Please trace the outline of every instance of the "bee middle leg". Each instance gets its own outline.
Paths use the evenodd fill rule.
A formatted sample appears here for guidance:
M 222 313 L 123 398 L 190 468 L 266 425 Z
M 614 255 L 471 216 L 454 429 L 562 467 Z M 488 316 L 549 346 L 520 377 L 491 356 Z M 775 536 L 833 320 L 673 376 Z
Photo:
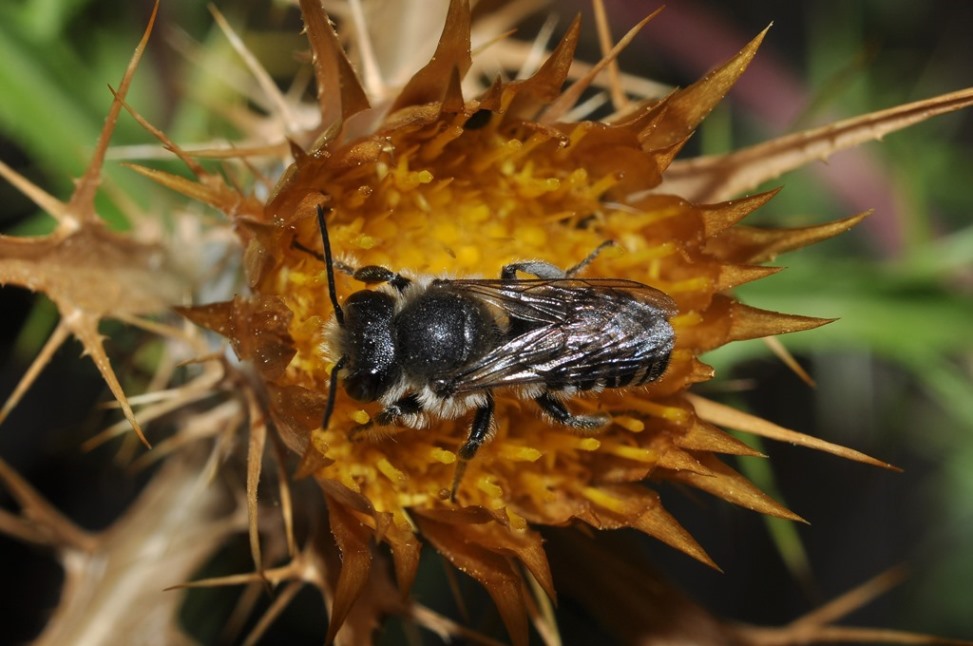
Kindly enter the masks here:
M 569 427 L 579 433 L 585 435 L 597 435 L 611 420 L 605 415 L 575 415 L 570 412 L 562 401 L 549 392 L 545 392 L 533 399 L 543 411 L 556 422 Z
M 455 502 L 458 488 L 468 463 L 475 455 L 480 447 L 490 435 L 494 415 L 495 405 L 492 393 L 487 392 L 484 404 L 476 409 L 470 431 L 466 441 L 462 444 L 457 453 L 459 460 L 456 467 L 450 494 L 450 501 Z

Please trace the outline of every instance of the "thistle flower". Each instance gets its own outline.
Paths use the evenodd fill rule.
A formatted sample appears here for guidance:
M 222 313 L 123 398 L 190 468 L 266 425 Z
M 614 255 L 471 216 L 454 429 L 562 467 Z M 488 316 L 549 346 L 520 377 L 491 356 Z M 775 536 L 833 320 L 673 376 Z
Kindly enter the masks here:
M 800 444 L 882 467 L 883 462 L 724 407 L 689 392 L 714 374 L 699 356 L 729 342 L 812 329 L 828 321 L 756 309 L 737 301 L 729 290 L 779 271 L 762 264 L 779 254 L 835 235 L 855 225 L 864 215 L 804 229 L 771 230 L 746 227 L 739 222 L 774 196 L 774 191 L 721 202 L 697 202 L 670 192 L 679 182 L 666 173 L 687 139 L 745 70 L 764 37 L 762 33 L 731 59 L 686 89 L 625 105 L 603 122 L 574 118 L 581 95 L 651 16 L 637 26 L 590 71 L 566 85 L 580 30 L 578 19 L 538 67 L 516 80 L 477 85 L 470 8 L 464 0 L 452 0 L 434 56 L 390 95 L 362 81 L 317 2 L 301 0 L 317 85 L 317 123 L 305 128 L 290 107 L 286 133 L 292 161 L 266 200 L 206 171 L 174 142 L 135 115 L 188 164 L 195 181 L 137 166 L 135 170 L 227 214 L 243 244 L 248 295 L 182 309 L 192 321 L 221 333 L 257 374 L 257 386 L 240 385 L 249 417 L 248 522 L 260 579 L 310 581 L 324 590 L 331 612 L 328 639 L 362 640 L 377 612 L 403 609 L 388 598 L 380 544 L 388 547 L 399 592 L 408 595 L 425 542 L 484 586 L 497 606 L 513 642 L 526 643 L 530 619 L 544 631 L 533 584 L 552 600 L 557 595 L 541 532 L 546 528 L 638 529 L 715 568 L 702 546 L 664 509 L 653 487 L 662 481 L 687 485 L 760 513 L 800 520 L 716 456 L 759 454 L 720 427 Z M 512 393 L 496 391 L 496 431 L 466 468 L 454 501 L 448 495 L 457 467 L 457 449 L 468 431 L 470 419 L 435 420 L 423 429 L 390 429 L 386 437 L 362 437 L 356 433 L 379 413 L 378 405 L 362 405 L 338 392 L 328 428 L 320 427 L 339 353 L 326 334 L 333 313 L 326 274 L 313 252 L 321 240 L 315 213 L 326 205 L 331 244 L 347 267 L 378 265 L 414 274 L 495 277 L 505 264 L 537 258 L 567 269 L 608 240 L 613 241 L 585 270 L 585 276 L 629 279 L 657 288 L 675 301 L 675 348 L 664 376 L 641 388 L 613 389 L 569 401 L 576 410 L 606 414 L 612 421 L 602 433 L 583 437 L 552 426 Z M 288 527 L 289 566 L 264 569 L 257 512 L 261 461 L 268 436 L 301 458 L 298 476 L 311 478 L 326 495 L 328 525 L 341 556 L 340 564 L 313 540 L 300 552 Z M 133 322 L 159 304 L 125 299 L 132 310 L 82 308 L 86 327 L 65 327 L 59 338 L 82 328 L 88 349 L 100 347 L 91 325 L 109 314 Z M 364 286 L 339 273 L 334 284 L 340 301 Z M 905 126 L 912 114 L 904 109 L 875 125 L 877 131 Z M 138 424 L 109 368 L 102 368 L 134 427 Z M 966 95 L 935 106 L 940 112 L 970 103 Z M 178 298 L 153 286 L 144 290 L 171 304 Z M 874 135 L 858 123 L 845 128 L 861 139 Z M 201 393 L 214 386 L 210 375 L 195 382 Z M 99 271 L 134 265 L 107 260 Z M 5 279 L 26 282 L 11 264 Z M 187 388 L 180 403 L 198 396 Z

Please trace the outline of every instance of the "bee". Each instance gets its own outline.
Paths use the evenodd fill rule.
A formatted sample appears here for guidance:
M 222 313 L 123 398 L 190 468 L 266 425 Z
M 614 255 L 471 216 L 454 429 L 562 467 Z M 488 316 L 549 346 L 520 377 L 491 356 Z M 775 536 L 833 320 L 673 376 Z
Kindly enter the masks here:
M 581 391 L 636 387 L 660 378 L 668 365 L 674 342 L 674 330 L 669 320 L 677 311 L 671 298 L 658 290 L 632 280 L 576 277 L 610 241 L 601 245 L 575 266 L 565 271 L 548 262 L 533 260 L 504 265 L 499 279 L 408 277 L 381 266 L 352 267 L 333 260 L 323 206 L 316 209 L 324 253 L 327 286 L 335 316 L 327 329 L 328 349 L 339 357 L 332 371 L 322 427 L 327 429 L 334 407 L 339 378 L 350 398 L 362 402 L 379 402 L 383 408 L 368 425 L 422 428 L 435 419 L 453 419 L 473 410 L 469 433 L 457 452 L 459 460 L 449 496 L 453 501 L 466 465 L 493 433 L 494 389 L 507 388 L 532 401 L 554 422 L 588 435 L 600 431 L 610 420 L 609 416 L 572 414 L 563 400 Z M 380 287 L 356 291 L 340 305 L 335 290 L 335 267 L 367 285 Z

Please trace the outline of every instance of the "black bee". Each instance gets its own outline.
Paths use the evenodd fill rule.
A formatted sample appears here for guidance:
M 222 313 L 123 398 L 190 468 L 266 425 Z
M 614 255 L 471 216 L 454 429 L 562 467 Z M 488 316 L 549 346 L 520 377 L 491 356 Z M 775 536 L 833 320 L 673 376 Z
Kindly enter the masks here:
M 675 336 L 669 319 L 677 310 L 668 295 L 640 283 L 622 279 L 574 278 L 607 243 L 566 271 L 544 261 L 518 262 L 504 266 L 499 279 L 446 279 L 424 276 L 410 278 L 378 265 L 354 269 L 333 261 L 323 207 L 316 211 L 322 239 L 329 294 L 336 315 L 328 331 L 331 347 L 340 357 L 333 369 L 322 426 L 327 429 L 341 375 L 348 395 L 361 402 L 379 401 L 384 409 L 373 419 L 374 424 L 423 427 L 430 418 L 453 419 L 475 408 L 469 435 L 457 452 L 460 459 L 453 485 L 453 498 L 465 465 L 490 436 L 494 412 L 493 389 L 512 386 L 522 398 L 531 398 L 551 420 L 584 433 L 593 433 L 608 423 L 608 416 L 571 414 L 562 399 L 577 392 L 636 386 L 658 379 L 667 368 Z M 340 306 L 334 287 L 335 265 L 365 284 L 383 286 L 354 292 Z M 529 279 L 517 278 L 518 271 L 535 276 Z

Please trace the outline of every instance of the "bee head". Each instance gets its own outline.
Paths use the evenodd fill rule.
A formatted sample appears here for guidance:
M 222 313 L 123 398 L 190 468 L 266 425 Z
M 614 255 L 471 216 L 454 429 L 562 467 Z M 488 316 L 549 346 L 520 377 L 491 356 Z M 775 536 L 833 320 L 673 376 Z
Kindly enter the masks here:
M 345 320 L 342 337 L 342 355 L 347 358 L 347 371 L 344 381 L 345 390 L 354 399 L 360 401 L 374 401 L 390 389 L 401 377 L 393 334 L 392 321 L 395 303 L 394 296 L 381 292 L 362 290 L 351 295 L 345 303 L 344 310 Z

